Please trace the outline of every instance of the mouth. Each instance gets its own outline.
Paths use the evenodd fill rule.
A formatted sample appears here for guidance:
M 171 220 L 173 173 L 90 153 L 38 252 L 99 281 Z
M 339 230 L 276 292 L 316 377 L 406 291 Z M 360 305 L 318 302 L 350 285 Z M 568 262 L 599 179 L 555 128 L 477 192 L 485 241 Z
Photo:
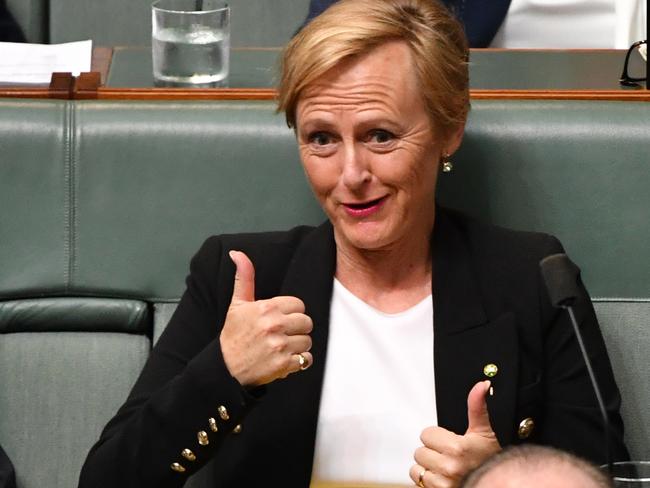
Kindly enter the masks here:
M 366 217 L 373 214 L 378 211 L 383 205 L 387 198 L 387 195 L 376 199 L 358 203 L 343 203 L 343 206 L 348 214 L 355 217 Z

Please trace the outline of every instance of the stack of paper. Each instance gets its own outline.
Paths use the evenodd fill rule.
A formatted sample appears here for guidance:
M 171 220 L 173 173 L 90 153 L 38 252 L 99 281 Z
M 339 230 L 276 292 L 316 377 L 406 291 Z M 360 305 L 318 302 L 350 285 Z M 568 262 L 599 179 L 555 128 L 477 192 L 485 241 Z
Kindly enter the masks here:
M 75 77 L 81 72 L 87 72 L 91 70 L 92 47 L 92 40 L 74 42 L 52 45 L 0 42 L 0 83 L 19 84 L 49 84 L 52 72 L 71 72 Z

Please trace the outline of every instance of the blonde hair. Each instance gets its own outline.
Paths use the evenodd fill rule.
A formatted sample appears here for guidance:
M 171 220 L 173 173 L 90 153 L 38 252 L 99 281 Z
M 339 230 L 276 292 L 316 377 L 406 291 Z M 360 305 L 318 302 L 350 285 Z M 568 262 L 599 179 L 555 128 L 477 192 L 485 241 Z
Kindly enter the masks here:
M 461 126 L 465 123 L 469 107 L 468 48 L 462 26 L 438 0 L 341 0 L 333 5 L 303 28 L 286 47 L 282 56 L 281 77 L 278 89 L 278 111 L 285 112 L 287 123 L 291 128 L 296 126 L 296 107 L 301 96 L 307 87 L 331 69 L 351 57 L 364 54 L 385 42 L 399 40 L 405 42 L 411 51 L 416 75 L 425 104 L 433 123 L 444 130 L 452 130 Z

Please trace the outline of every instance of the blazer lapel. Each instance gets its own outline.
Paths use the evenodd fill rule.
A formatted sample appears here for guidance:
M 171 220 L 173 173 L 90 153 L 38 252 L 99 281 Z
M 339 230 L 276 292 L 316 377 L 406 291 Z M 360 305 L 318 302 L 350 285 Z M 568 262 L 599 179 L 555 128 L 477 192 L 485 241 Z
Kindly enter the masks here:
M 253 457 L 265 460 L 257 465 L 259 469 L 268 470 L 269 474 L 278 473 L 277 466 L 282 465 L 281 479 L 266 478 L 266 484 L 273 486 L 308 486 L 310 482 L 327 347 L 329 315 L 336 258 L 336 252 L 332 228 L 329 222 L 317 228 L 302 241 L 290 263 L 279 294 L 298 297 L 305 303 L 306 313 L 313 320 L 312 343 L 313 364 L 309 369 L 293 374 L 282 380 L 267 385 L 266 397 L 251 415 L 256 423 Z
M 436 221 L 432 242 L 434 259 L 432 284 L 434 308 L 434 356 L 438 425 L 462 435 L 467 430 L 467 394 L 475 383 L 489 378 L 484 374 L 484 366 L 494 364 L 498 369 L 497 375 L 491 378 L 495 396 L 488 396 L 488 405 L 492 426 L 502 444 L 510 443 L 515 407 L 515 399 L 517 380 L 517 333 L 513 314 L 507 313 L 490 320 L 486 314 L 478 279 L 472 265 L 472 258 L 467 239 L 463 231 L 446 211 L 437 207 Z

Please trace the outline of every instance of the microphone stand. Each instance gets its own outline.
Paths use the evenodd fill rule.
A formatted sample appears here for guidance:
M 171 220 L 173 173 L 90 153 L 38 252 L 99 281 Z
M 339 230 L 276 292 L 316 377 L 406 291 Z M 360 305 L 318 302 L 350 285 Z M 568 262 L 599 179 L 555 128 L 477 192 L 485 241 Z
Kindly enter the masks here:
M 613 472 L 610 439 L 610 426 L 607 413 L 599 386 L 586 350 L 584 342 L 572 306 L 580 292 L 578 286 L 579 268 L 570 260 L 565 253 L 549 255 L 540 262 L 541 271 L 553 306 L 567 310 L 583 359 L 585 363 L 603 420 L 607 466 L 611 477 Z
M 611 475 L 613 474 L 612 459 L 609 434 L 610 430 L 609 421 L 600 389 L 585 347 L 572 306 L 568 305 L 564 305 L 562 308 L 566 309 L 569 315 L 581 352 L 587 368 L 588 372 L 597 400 L 600 411 L 602 416 L 605 436 L 605 446 L 608 471 Z

